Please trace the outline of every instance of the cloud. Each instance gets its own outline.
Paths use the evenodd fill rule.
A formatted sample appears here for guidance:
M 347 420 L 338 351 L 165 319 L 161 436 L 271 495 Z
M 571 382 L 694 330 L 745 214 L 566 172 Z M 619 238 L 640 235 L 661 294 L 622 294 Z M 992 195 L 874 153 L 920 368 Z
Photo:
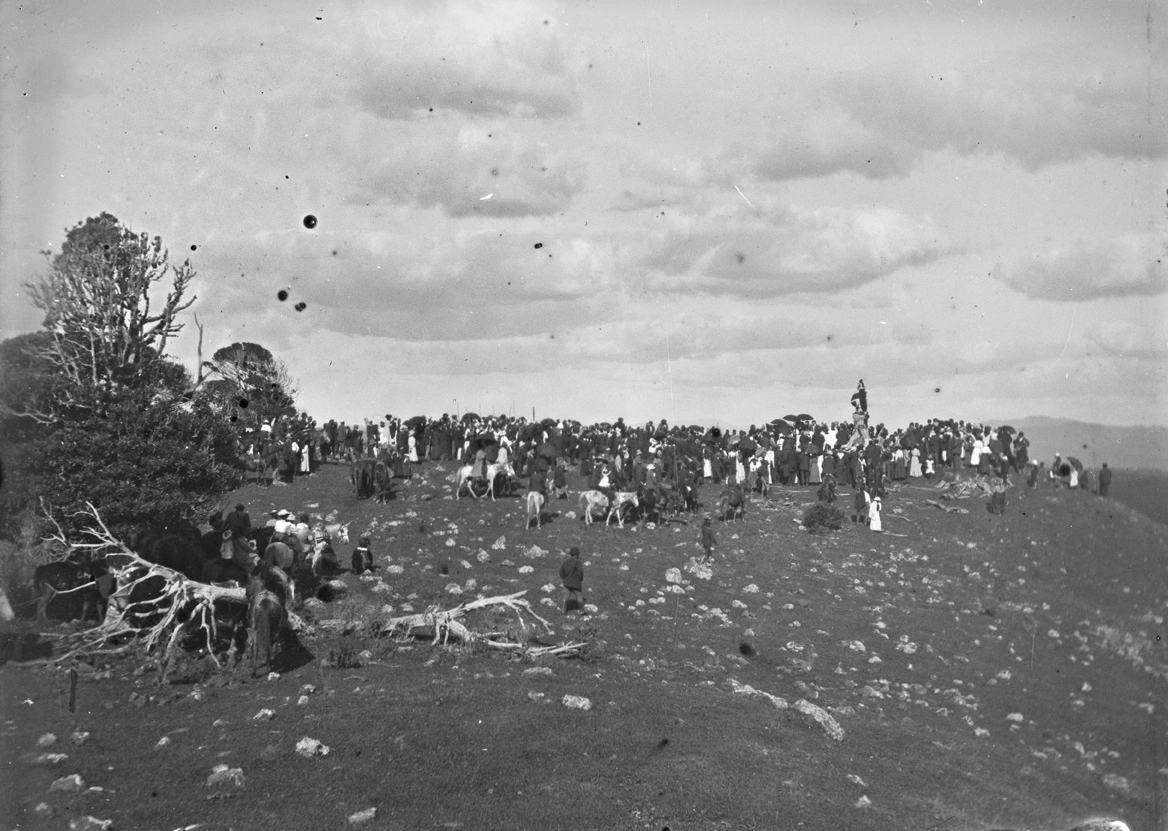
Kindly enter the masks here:
M 1008 286 L 1031 298 L 1065 302 L 1111 297 L 1158 295 L 1168 291 L 1168 240 L 1155 234 L 1126 236 L 1113 242 L 1091 245 L 1082 243 L 1072 248 L 1038 252 L 1028 259 L 1005 265 L 999 262 L 993 273 Z
M 586 184 L 585 166 L 568 153 L 506 128 L 447 123 L 414 128 L 382 130 L 379 125 L 367 123 L 348 148 L 354 170 L 363 171 L 347 201 L 354 204 L 383 202 L 427 208 L 438 207 L 451 217 L 524 217 L 546 215 L 563 210 Z
M 353 29 L 364 34 L 352 40 L 352 81 L 348 90 L 353 101 L 365 111 L 386 119 L 417 118 L 433 111 L 446 110 L 477 118 L 507 116 L 535 118 L 568 116 L 578 111 L 579 101 L 558 28 L 553 25 L 547 7 L 542 3 L 509 2 L 505 3 L 449 3 L 370 9 L 353 22 Z
M 646 242 L 642 263 L 650 273 L 649 283 L 659 289 L 699 289 L 743 296 L 771 297 L 803 292 L 834 292 L 863 285 L 907 265 L 923 264 L 953 252 L 953 246 L 928 217 L 912 217 L 891 207 L 806 209 L 765 203 L 757 196 L 758 207 L 749 210 L 747 206 L 701 216 L 674 216 L 671 228 Z

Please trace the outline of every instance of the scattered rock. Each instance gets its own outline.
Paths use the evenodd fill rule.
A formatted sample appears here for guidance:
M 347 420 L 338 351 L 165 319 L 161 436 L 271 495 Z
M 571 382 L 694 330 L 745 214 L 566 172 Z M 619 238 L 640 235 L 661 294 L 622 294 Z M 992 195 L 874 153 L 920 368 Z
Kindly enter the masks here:
M 164 748 L 171 743 L 171 739 L 167 736 L 162 736 L 156 744 L 154 749 L 157 750 Z
M 236 788 L 244 788 L 245 778 L 241 768 L 231 768 L 225 764 L 218 764 L 213 769 L 206 781 L 206 787 L 214 787 L 224 785 Z
M 566 707 L 588 711 L 592 709 L 592 702 L 587 698 L 568 694 L 564 696 L 562 702 Z
M 46 819 L 54 817 L 54 811 L 52 807 L 46 803 L 42 802 L 36 805 L 33 810 L 38 817 Z
M 523 675 L 532 676 L 551 676 L 554 674 L 552 669 L 549 667 L 540 666 L 542 667 L 533 667 L 523 671 Z
M 109 831 L 113 825 L 113 820 L 104 820 L 98 819 L 92 816 L 86 816 L 79 819 L 70 820 L 69 827 L 70 831 Z
M 52 733 L 47 733 L 40 736 L 37 741 L 36 747 L 41 748 L 49 747 L 57 743 L 57 736 Z
M 377 811 L 376 807 L 372 807 L 362 811 L 356 812 L 348 817 L 349 824 L 356 825 L 370 821 L 375 818 Z
M 308 758 L 327 755 L 330 751 L 330 748 L 319 741 L 309 737 L 304 737 L 298 741 L 295 748 L 297 753 L 302 756 Z
M 68 759 L 67 754 L 59 753 L 45 753 L 37 756 L 32 760 L 32 764 L 48 766 L 56 765 Z
M 78 731 L 71 734 L 71 739 L 72 743 L 78 746 L 82 745 L 87 742 L 90 736 L 89 732 Z
M 84 790 L 86 786 L 84 781 L 79 774 L 72 774 L 72 775 L 60 778 L 52 782 L 49 788 L 50 792 L 59 791 L 69 793 L 75 793 Z
M 263 708 L 252 717 L 252 720 L 257 721 L 271 720 L 276 715 L 275 711 L 267 708 Z

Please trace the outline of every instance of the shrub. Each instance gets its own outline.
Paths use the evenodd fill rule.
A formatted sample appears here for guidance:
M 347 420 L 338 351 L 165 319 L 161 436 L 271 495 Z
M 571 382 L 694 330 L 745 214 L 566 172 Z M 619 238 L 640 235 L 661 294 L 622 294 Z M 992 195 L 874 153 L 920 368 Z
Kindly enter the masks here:
M 839 530 L 843 527 L 846 520 L 845 514 L 839 509 L 825 503 L 816 503 L 808 508 L 804 513 L 802 522 L 810 533 L 825 534 L 831 531 Z

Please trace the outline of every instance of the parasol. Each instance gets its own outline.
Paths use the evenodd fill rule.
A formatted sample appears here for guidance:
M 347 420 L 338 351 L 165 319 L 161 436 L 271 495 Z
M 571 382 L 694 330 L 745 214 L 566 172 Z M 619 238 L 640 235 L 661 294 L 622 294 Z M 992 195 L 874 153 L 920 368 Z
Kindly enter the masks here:
M 1074 457 L 1066 457 L 1063 461 L 1071 464 L 1080 472 L 1084 471 L 1084 466 L 1082 462 L 1078 459 Z
M 796 421 L 805 422 L 812 422 L 815 420 L 814 417 L 808 414 L 801 414 L 796 417 Z
M 480 418 L 478 414 L 471 412 L 467 412 L 462 415 L 461 420 L 465 422 L 476 420 Z
M 1015 428 L 1009 425 L 1004 425 L 998 428 L 998 432 L 1007 432 L 1011 434 L 1014 434 L 1018 432 Z
M 416 427 L 422 427 L 427 421 L 427 417 L 420 415 L 408 419 L 403 423 L 407 426 Z
M 794 423 L 800 420 L 799 416 L 793 414 L 789 414 L 782 417 L 782 419 L 790 423 Z

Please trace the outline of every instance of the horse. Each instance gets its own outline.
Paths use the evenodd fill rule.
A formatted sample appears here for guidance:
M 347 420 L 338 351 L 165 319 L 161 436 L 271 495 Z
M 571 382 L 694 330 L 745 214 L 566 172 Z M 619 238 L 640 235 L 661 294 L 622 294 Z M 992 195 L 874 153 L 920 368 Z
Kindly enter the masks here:
M 618 521 L 618 525 L 623 528 L 624 524 L 623 516 L 627 505 L 633 508 L 638 508 L 640 504 L 638 496 L 635 492 L 616 492 L 611 502 L 611 506 L 606 517 L 606 524 L 610 523 L 612 516 L 615 515 Z
M 723 490 L 719 498 L 719 512 L 724 522 L 733 517 L 744 521 L 745 508 L 748 503 L 748 496 L 739 486 L 732 486 Z
M 199 581 L 203 580 L 205 554 L 202 536 L 195 528 L 185 528 L 175 531 L 136 531 L 130 537 L 129 548 L 143 559 L 178 572 L 192 580 Z
M 255 473 L 255 480 L 258 485 L 261 481 L 266 485 L 271 485 L 280 466 L 280 455 L 277 451 L 266 454 L 253 453 L 240 457 L 244 470 L 244 477 L 245 483 L 251 481 L 250 475 Z
M 253 678 L 258 668 L 266 663 L 271 670 L 273 653 L 281 638 L 286 622 L 286 608 L 289 580 L 280 569 L 261 564 L 254 572 L 248 584 L 246 595 L 248 600 L 248 616 L 250 627 L 250 652 Z
M 375 495 L 377 503 L 382 504 L 386 504 L 392 495 L 392 474 L 387 464 L 383 461 L 377 461 L 374 466 L 373 471 L 373 476 L 372 489 Z
M 103 618 L 105 606 L 113 586 L 113 578 L 100 560 L 90 557 L 83 557 L 48 563 L 37 567 L 34 572 L 33 585 L 37 598 L 37 621 L 46 624 L 48 620 L 47 612 L 50 603 L 58 594 L 69 595 L 80 600 L 80 620 L 84 623 L 91 609 L 98 624 Z M 75 604 L 72 611 L 76 611 Z
M 495 481 L 501 472 L 512 478 L 515 474 L 514 469 L 510 463 L 505 464 L 499 463 L 491 463 L 486 465 L 486 475 L 485 480 L 493 502 L 496 498 L 495 491 Z M 473 469 L 473 465 L 465 465 L 458 470 L 455 494 L 456 499 L 460 497 L 460 493 L 464 486 L 472 496 L 478 500 L 479 496 L 475 491 L 473 485 L 474 480 L 471 475 Z
M 351 467 L 351 477 L 358 499 L 370 497 L 374 492 L 374 476 L 376 463 L 371 459 L 363 458 L 354 462 Z
M 348 525 L 333 524 L 326 526 L 319 523 L 313 530 L 313 549 L 311 557 L 311 564 L 313 573 L 319 575 L 326 570 L 337 571 L 341 569 L 333 543 L 337 542 L 349 544 Z
M 593 512 L 607 512 L 610 505 L 608 497 L 600 491 L 596 490 L 582 491 L 578 498 L 579 509 L 582 517 L 589 526 L 593 523 Z
M 542 527 L 541 522 L 542 512 L 545 502 L 545 498 L 543 494 L 537 491 L 530 491 L 527 495 L 526 499 L 527 511 L 526 516 L 525 529 L 530 527 L 531 520 L 534 518 L 537 524 L 537 529 Z
M 817 500 L 824 503 L 833 504 L 837 497 L 836 491 L 837 487 L 837 482 L 834 474 L 829 473 L 824 475 L 817 492 Z

